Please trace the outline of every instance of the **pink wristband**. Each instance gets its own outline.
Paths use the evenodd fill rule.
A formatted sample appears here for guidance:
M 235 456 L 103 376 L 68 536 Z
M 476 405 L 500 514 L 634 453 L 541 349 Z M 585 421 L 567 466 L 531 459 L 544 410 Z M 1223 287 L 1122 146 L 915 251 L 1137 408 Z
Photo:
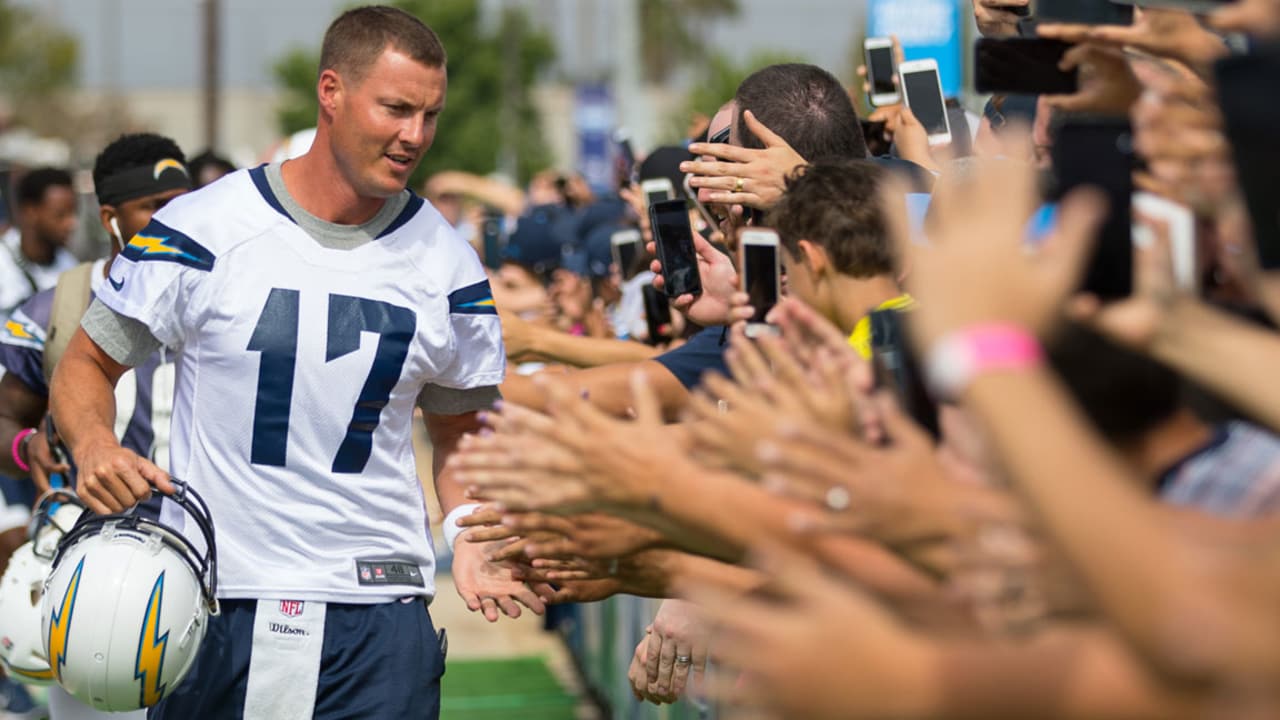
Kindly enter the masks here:
M 980 374 L 994 371 L 1023 369 L 1040 365 L 1044 358 L 1043 350 L 1035 336 L 1023 327 L 1011 324 L 983 324 L 964 328 L 946 335 L 935 344 L 928 357 L 927 372 L 930 386 L 940 398 L 955 399 Z
M 30 467 L 20 456 L 19 450 L 23 442 L 27 437 L 36 433 L 38 429 L 32 428 L 27 428 L 18 432 L 15 436 L 11 449 L 11 455 L 14 462 L 19 469 L 23 472 L 30 472 Z

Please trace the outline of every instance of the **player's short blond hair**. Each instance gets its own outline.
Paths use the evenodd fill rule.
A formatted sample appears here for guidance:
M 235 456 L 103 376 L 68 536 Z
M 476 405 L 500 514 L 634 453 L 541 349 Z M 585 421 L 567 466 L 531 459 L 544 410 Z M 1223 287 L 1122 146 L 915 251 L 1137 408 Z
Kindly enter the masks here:
M 346 11 L 332 22 L 325 34 L 322 46 L 319 73 L 331 69 L 358 83 L 386 49 L 390 48 L 402 53 L 427 67 L 442 68 L 448 62 L 444 47 L 436 33 L 415 16 L 400 9 L 386 6 L 363 6 Z

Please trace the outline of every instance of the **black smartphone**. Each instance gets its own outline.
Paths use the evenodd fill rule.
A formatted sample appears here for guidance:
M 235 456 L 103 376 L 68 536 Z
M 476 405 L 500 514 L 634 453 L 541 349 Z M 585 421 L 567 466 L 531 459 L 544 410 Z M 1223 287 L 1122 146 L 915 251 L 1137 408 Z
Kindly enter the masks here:
M 483 213 L 482 226 L 482 242 L 483 258 L 485 266 L 491 269 L 498 269 L 503 263 L 502 253 L 505 242 L 503 235 L 503 216 L 501 212 L 487 207 Z
M 1131 126 L 1126 118 L 1073 118 L 1058 126 L 1052 152 L 1055 179 L 1049 200 L 1057 202 L 1077 188 L 1091 185 L 1105 193 L 1108 205 L 1107 216 L 1096 241 L 1083 289 L 1103 299 L 1114 299 L 1129 296 L 1132 291 L 1132 205 L 1134 157 Z
M 906 328 L 909 312 L 894 310 L 878 310 L 870 313 L 872 356 L 873 367 L 877 387 L 891 390 L 902 409 L 936 439 L 940 434 L 937 404 L 927 390 L 917 357 L 914 353 Z
M 1208 13 L 1235 3 L 1240 0 L 1111 0 L 1116 3 L 1134 5 L 1145 8 L 1156 8 L 1180 10 L 1195 13 Z
M 1280 137 L 1276 134 L 1280 125 L 1280 97 L 1275 92 L 1277 79 L 1280 75 L 1280 44 L 1258 47 L 1253 54 L 1228 57 L 1216 65 L 1219 102 L 1224 118 L 1226 133 L 1232 149 L 1236 172 L 1251 218 L 1259 263 L 1264 270 L 1280 270 L 1280 213 L 1277 209 L 1276 189 L 1280 187 Z
M 1045 23 L 1066 23 L 1096 25 L 1104 24 L 1123 25 L 1132 25 L 1134 15 L 1132 6 L 1117 4 L 1109 0 L 1038 0 L 1035 14 L 1038 20 Z
M 636 166 L 634 149 L 630 137 L 625 130 L 618 129 L 613 137 L 618 150 L 617 163 L 618 183 L 620 187 L 624 187 L 634 182 L 634 177 Z
M 671 339 L 672 319 L 669 298 L 650 284 L 645 284 L 642 289 L 644 307 L 648 336 L 647 343 L 655 346 Z
M 675 298 L 686 294 L 701 295 L 702 289 L 692 228 L 685 202 L 681 200 L 669 200 L 650 204 L 650 219 L 658 257 L 661 264 L 665 291 L 668 297 Z
M 1044 94 L 1075 94 L 1078 90 L 1078 70 L 1062 71 L 1058 66 L 1070 45 L 1062 41 L 1039 38 L 1011 38 L 1003 39 L 981 38 L 975 44 L 975 89 L 982 93 Z

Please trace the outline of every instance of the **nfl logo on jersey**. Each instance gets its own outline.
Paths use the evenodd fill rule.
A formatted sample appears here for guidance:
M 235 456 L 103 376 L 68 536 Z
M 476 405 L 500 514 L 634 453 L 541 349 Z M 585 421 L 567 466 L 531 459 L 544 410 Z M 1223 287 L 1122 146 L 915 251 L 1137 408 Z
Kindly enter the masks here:
M 302 614 L 304 606 L 304 601 L 290 600 L 281 600 L 279 606 L 279 610 L 282 615 L 286 617 L 296 617 Z

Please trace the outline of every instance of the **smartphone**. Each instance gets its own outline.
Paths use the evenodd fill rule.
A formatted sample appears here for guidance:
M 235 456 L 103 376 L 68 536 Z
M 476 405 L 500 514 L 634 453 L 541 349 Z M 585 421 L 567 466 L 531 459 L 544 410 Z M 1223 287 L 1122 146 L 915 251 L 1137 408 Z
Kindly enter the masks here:
M 929 393 L 906 328 L 909 312 L 894 310 L 878 310 L 870 313 L 872 356 L 876 387 L 889 389 L 894 395 L 900 407 L 936 439 L 940 434 L 937 404 Z
M 655 178 L 642 181 L 641 185 L 641 189 L 646 199 L 646 202 L 650 207 L 659 202 L 669 201 L 675 199 L 675 191 L 672 182 L 667 178 Z
M 1280 137 L 1276 134 L 1280 125 L 1280 104 L 1275 93 L 1276 78 L 1280 76 L 1280 49 L 1269 46 L 1256 48 L 1252 54 L 1229 57 L 1218 62 L 1215 69 L 1218 82 L 1218 95 L 1227 137 L 1230 142 L 1238 180 L 1250 215 L 1258 259 L 1262 269 L 1270 271 L 1280 269 L 1280 213 L 1277 209 L 1276 188 L 1280 186 Z
M 903 62 L 899 68 L 900 86 L 903 91 L 904 101 L 924 127 L 928 135 L 928 141 L 931 146 L 944 145 L 951 143 L 951 131 L 936 60 L 925 59 Z
M 752 228 L 742 232 L 739 243 L 741 256 L 739 265 L 742 290 L 748 295 L 750 304 L 756 312 L 748 321 L 746 332 L 747 337 L 756 337 L 762 334 L 776 332 L 775 328 L 767 323 L 767 315 L 779 301 L 781 294 L 781 264 L 779 250 L 779 236 L 772 229 Z
M 1193 294 L 1198 292 L 1199 278 L 1196 259 L 1196 223 L 1193 211 L 1187 206 L 1164 197 L 1146 192 L 1137 192 L 1132 199 L 1132 206 L 1135 212 L 1135 219 L 1133 235 L 1135 244 L 1144 230 L 1136 221 L 1139 213 L 1168 226 L 1171 258 L 1175 281 L 1179 288 Z
M 651 225 L 664 280 L 664 288 L 667 296 L 673 299 L 687 294 L 701 295 L 702 289 L 692 228 L 685 202 L 681 200 L 667 200 L 650 204 Z
M 498 269 L 503 263 L 502 253 L 505 242 L 503 235 L 503 226 L 504 218 L 501 212 L 487 207 L 483 213 L 482 228 L 482 242 L 483 258 L 485 266 L 491 269 Z
M 672 318 L 669 298 L 651 285 L 647 284 L 642 288 L 645 315 L 648 334 L 647 344 L 656 345 L 671 339 L 672 329 Z
M 864 50 L 867 72 L 867 79 L 870 86 L 869 100 L 872 106 L 881 107 L 901 102 L 901 94 L 898 87 L 895 58 L 892 38 L 886 37 L 866 38 L 864 45 Z
M 719 227 L 719 223 L 704 204 L 698 199 L 697 190 L 691 186 L 692 174 L 686 174 L 683 181 L 683 188 L 685 195 L 694 205 L 697 211 L 707 225 L 709 229 L 714 230 Z
M 1175 9 L 1199 14 L 1208 13 L 1235 3 L 1240 0 L 1111 0 L 1118 4 L 1136 5 L 1145 8 Z
M 1078 90 L 1078 70 L 1062 71 L 1058 66 L 1070 45 L 1062 41 L 1039 38 L 1011 38 L 1003 39 L 979 38 L 975 44 L 975 89 L 980 93 L 1051 94 L 1075 94 Z
M 1037 0 L 1036 17 L 1042 22 L 1068 23 L 1094 25 L 1106 24 L 1121 25 L 1131 25 L 1134 17 L 1133 6 L 1114 3 L 1110 0 Z
M 635 154 L 629 133 L 625 129 L 619 128 L 614 135 L 614 140 L 618 150 L 618 173 L 620 186 L 625 186 L 634 182 L 634 176 L 636 165 Z
M 624 281 L 634 276 L 636 260 L 641 251 L 642 235 L 639 229 L 625 229 L 613 233 L 611 237 L 611 246 L 612 258 Z
M 1054 184 L 1050 200 L 1058 202 L 1077 187 L 1092 186 L 1106 194 L 1108 209 L 1085 278 L 1084 289 L 1105 300 L 1126 297 L 1132 292 L 1132 208 L 1134 159 L 1131 128 L 1127 118 L 1071 118 L 1058 128 L 1053 148 Z

